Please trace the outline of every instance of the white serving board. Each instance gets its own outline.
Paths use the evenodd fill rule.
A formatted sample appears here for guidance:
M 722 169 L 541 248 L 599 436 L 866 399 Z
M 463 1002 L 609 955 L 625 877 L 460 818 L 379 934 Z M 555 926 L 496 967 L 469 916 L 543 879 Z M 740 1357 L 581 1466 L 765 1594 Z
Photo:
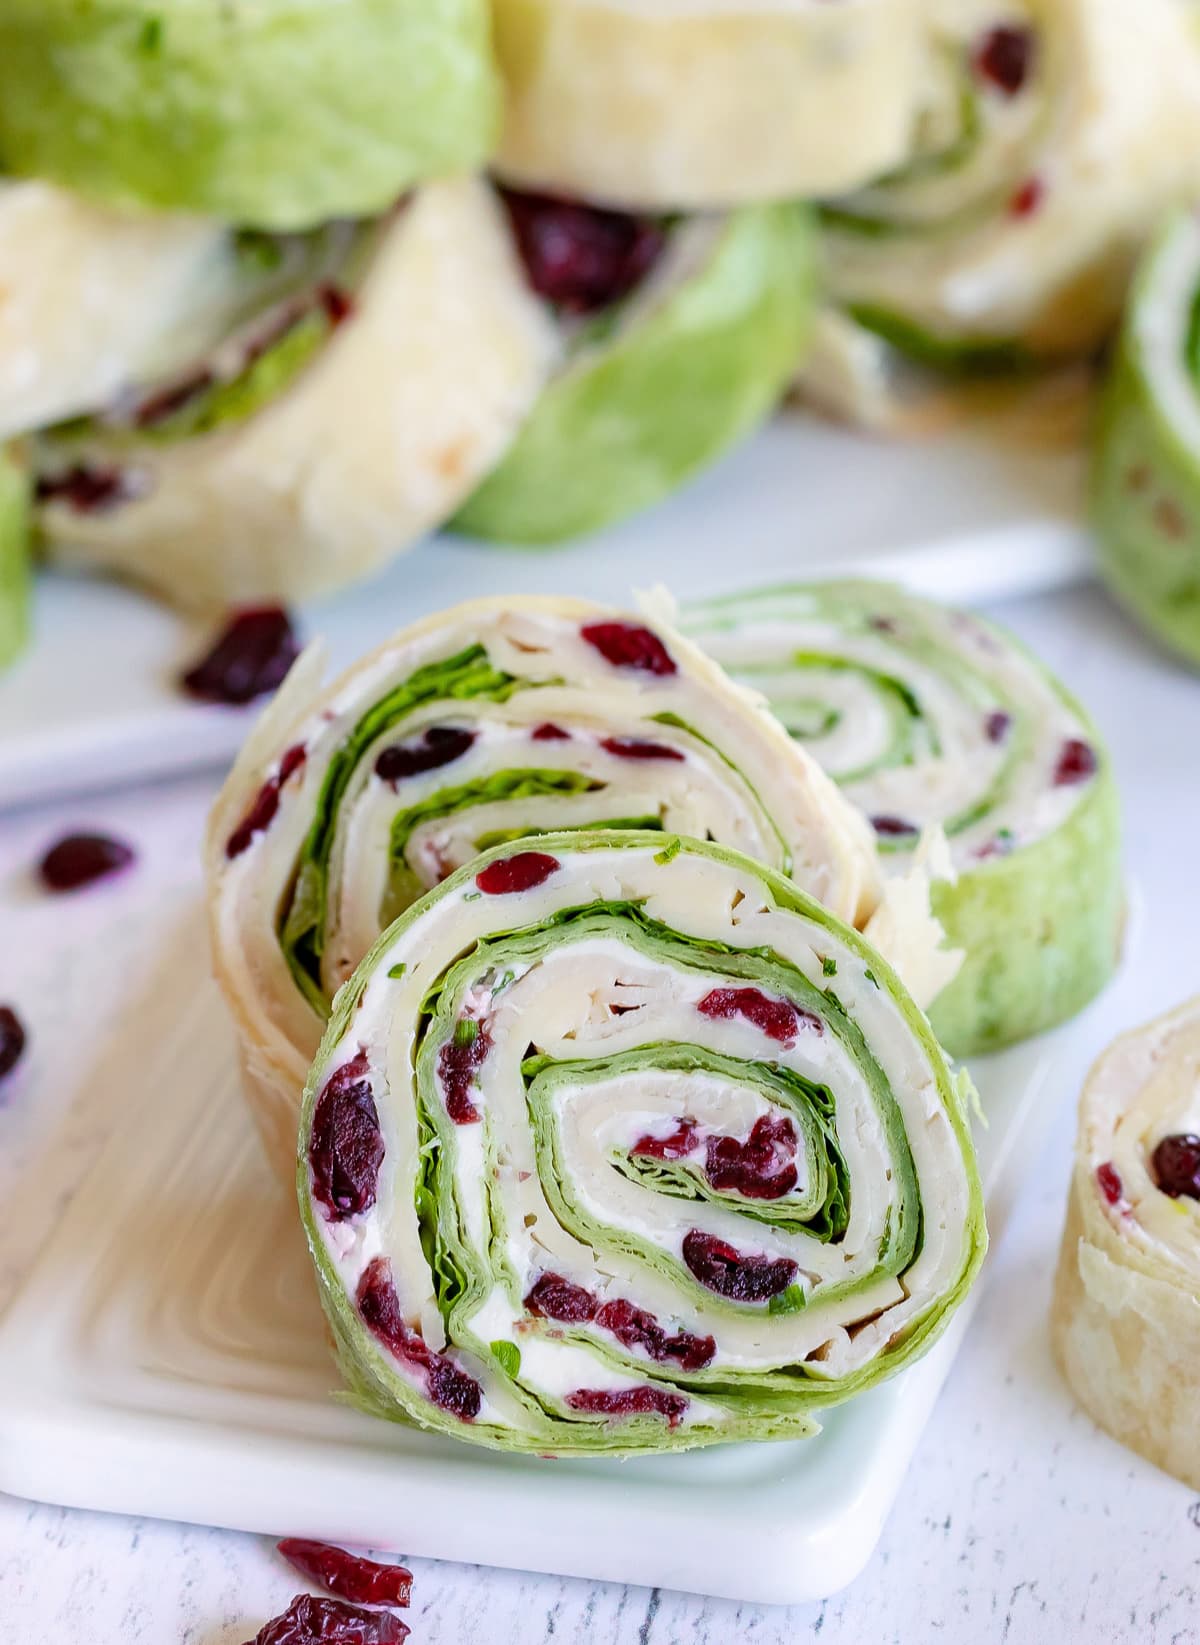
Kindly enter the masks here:
M 681 598 L 710 595 L 760 582 L 825 575 L 881 574 L 947 600 L 982 601 L 1061 585 L 1086 573 L 1090 553 L 1080 521 L 1081 458 L 1069 450 L 1018 448 L 975 430 L 935 440 L 890 442 L 793 413 L 783 416 L 676 497 L 649 513 L 564 549 L 528 551 L 441 537 L 425 542 L 372 581 L 300 612 L 305 636 L 324 635 L 339 668 L 417 616 L 475 594 L 561 591 L 625 604 L 632 588 L 663 581 Z M 46 573 L 38 581 L 33 648 L 0 681 L 0 807 L 228 762 L 246 734 L 247 714 L 193 704 L 178 692 L 178 673 L 211 633 L 126 588 Z
M 757 1602 L 800 1602 L 825 1596 L 852 1580 L 869 1558 L 981 1291 L 978 1286 L 928 1357 L 880 1389 L 830 1413 L 818 1438 L 627 1461 L 552 1461 L 502 1455 L 365 1416 L 340 1404 L 295 1206 L 269 1175 L 236 1090 L 231 1037 L 203 956 L 188 939 L 157 970 L 151 1006 L 127 1013 L 98 1068 L 82 1076 L 90 1109 L 116 1117 L 112 1136 L 0 1327 L 0 1490 L 57 1504 L 394 1549 L 403 1553 L 674 1588 Z M 1070 1099 L 1062 1072 L 1096 1028 L 1086 1018 L 1052 1035 L 974 1065 L 990 1124 L 976 1128 L 993 1240 L 999 1236 L 1055 1104 Z

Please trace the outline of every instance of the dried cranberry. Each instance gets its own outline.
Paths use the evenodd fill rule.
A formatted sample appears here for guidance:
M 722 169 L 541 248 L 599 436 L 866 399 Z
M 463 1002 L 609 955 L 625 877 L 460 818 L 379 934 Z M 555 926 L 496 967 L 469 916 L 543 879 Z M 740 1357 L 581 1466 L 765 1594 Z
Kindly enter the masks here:
M 611 211 L 545 195 L 503 190 L 503 196 L 529 282 L 538 294 L 570 313 L 585 313 L 606 307 L 631 292 L 651 269 L 664 248 L 666 237 L 661 226 L 649 218 Z
M 502 895 L 529 890 L 543 883 L 560 867 L 558 860 L 552 856 L 537 852 L 521 852 L 494 862 L 475 876 L 476 887 L 487 895 Z
M 671 1430 L 677 1427 L 688 1406 L 688 1401 L 685 1396 L 660 1390 L 645 1385 L 636 1388 L 616 1390 L 602 1390 L 580 1389 L 568 1394 L 565 1403 L 572 1409 L 584 1412 L 599 1413 L 618 1418 L 644 1414 L 655 1414 L 665 1417 Z
M 872 827 L 877 834 L 887 837 L 915 836 L 920 832 L 916 825 L 902 818 L 891 815 L 881 815 L 870 818 Z
M 791 1119 L 783 1115 L 769 1114 L 757 1118 L 745 1143 L 728 1136 L 710 1138 L 707 1145 L 705 1172 L 711 1187 L 718 1192 L 737 1191 L 745 1197 L 764 1200 L 779 1199 L 794 1189 L 799 1178 L 794 1163 L 797 1147 L 797 1134 Z
M 630 1151 L 632 1155 L 664 1159 L 680 1159 L 691 1153 L 697 1144 L 697 1121 L 688 1118 L 678 1120 L 675 1131 L 664 1137 L 644 1136 L 638 1140 Z
M 1026 82 L 1034 58 L 1034 36 L 1029 29 L 1011 26 L 996 26 L 985 34 L 976 45 L 972 60 L 977 75 L 1008 97 L 1017 96 Z
M 46 888 L 55 892 L 69 892 L 119 872 L 134 862 L 135 854 L 131 847 L 116 839 L 98 834 L 80 833 L 64 836 L 46 852 L 39 865 L 39 874 Z
M 629 738 L 609 737 L 601 740 L 601 747 L 614 756 L 634 760 L 661 760 L 682 761 L 686 758 L 682 751 L 660 743 Z
M 295 1569 L 333 1594 L 357 1604 L 405 1607 L 410 1603 L 412 1573 L 402 1566 L 376 1562 L 323 1542 L 299 1538 L 285 1538 L 277 1544 L 278 1551 Z
M 1011 714 L 1003 710 L 996 710 L 989 714 L 985 721 L 985 731 L 988 741 L 995 744 L 1004 741 L 1010 729 L 1012 722 Z
M 592 1321 L 596 1316 L 598 1304 L 589 1292 L 558 1274 L 543 1273 L 524 1298 L 525 1309 L 536 1317 L 548 1318 L 563 1323 L 582 1323 Z
M 1172 1198 L 1184 1197 L 1200 1200 L 1200 1135 L 1185 1133 L 1167 1136 L 1160 1140 L 1151 1157 L 1152 1174 L 1160 1190 Z
M 213 372 L 206 368 L 201 368 L 180 379 L 157 390 L 138 403 L 129 416 L 133 426 L 139 428 L 151 428 L 175 415 L 211 388 L 215 380 Z
M 225 850 L 227 859 L 233 860 L 247 850 L 255 837 L 267 829 L 277 813 L 282 785 L 305 763 L 306 751 L 303 745 L 294 745 L 284 752 L 278 771 L 265 781 L 248 811 L 227 840 Z
M 366 1050 L 362 1050 L 334 1071 L 326 1083 L 315 1106 L 309 1146 L 313 1196 L 325 1207 L 330 1220 L 341 1220 L 369 1209 L 375 1203 L 379 1168 L 386 1153 L 369 1078 L 369 1064 Z
M 1091 745 L 1082 739 L 1073 738 L 1066 740 L 1062 746 L 1053 779 L 1055 786 L 1068 786 L 1084 782 L 1096 773 L 1098 763 L 1095 751 Z
M 101 513 L 118 506 L 136 495 L 136 488 L 125 473 L 112 466 L 101 467 L 77 464 L 59 475 L 38 477 L 35 488 L 36 501 L 48 503 L 60 502 L 81 513 Z
M 1105 1162 L 1098 1167 L 1095 1174 L 1098 1186 L 1105 1200 L 1111 1205 L 1117 1204 L 1122 1197 L 1123 1187 L 1120 1176 L 1111 1162 Z
M 182 685 L 191 696 L 209 702 L 241 706 L 279 687 L 299 652 L 299 643 L 288 613 L 279 606 L 244 609 L 233 615 L 206 655 L 182 676 Z
M 640 1349 L 657 1362 L 677 1361 L 683 1371 L 690 1373 L 703 1368 L 711 1362 L 716 1352 L 716 1341 L 712 1336 L 701 1337 L 685 1331 L 669 1336 L 653 1315 L 624 1299 L 616 1299 L 603 1305 L 596 1316 L 596 1324 L 610 1332 L 628 1349 Z
M 531 733 L 532 740 L 541 741 L 570 740 L 571 736 L 570 732 L 551 722 L 543 722 L 534 728 Z
M 404 1622 L 388 1610 L 370 1610 L 335 1599 L 296 1595 L 284 1613 L 268 1622 L 248 1645 L 402 1645 L 410 1631 Z
M 1045 185 L 1039 177 L 1031 176 L 1012 195 L 1008 204 L 1009 216 L 1020 219 L 1030 217 L 1040 206 L 1045 194 Z
M 355 300 L 343 289 L 331 283 L 324 283 L 318 289 L 316 294 L 317 302 L 334 329 L 355 313 Z
M 615 667 L 627 668 L 660 676 L 669 676 L 677 673 L 677 666 L 664 644 L 654 632 L 646 627 L 615 621 L 607 621 L 584 625 L 581 629 L 581 637 Z
M 464 1421 L 472 1421 L 482 1407 L 482 1390 L 479 1384 L 444 1355 L 432 1352 L 418 1332 L 403 1320 L 389 1265 L 385 1258 L 377 1257 L 370 1263 L 360 1279 L 356 1299 L 360 1315 L 368 1327 L 400 1361 L 424 1373 L 427 1397 L 436 1405 Z
M 754 987 L 726 988 L 713 989 L 698 1002 L 697 1009 L 706 1018 L 727 1020 L 739 1015 L 750 1021 L 770 1039 L 786 1046 L 793 1044 L 801 1026 L 823 1033 L 823 1025 L 815 1015 L 794 1005 L 789 1001 L 771 997 Z
M 682 1247 L 684 1262 L 701 1284 L 723 1296 L 739 1302 L 761 1303 L 786 1290 L 797 1274 L 797 1263 L 787 1258 L 773 1259 L 765 1255 L 744 1256 L 726 1242 L 694 1229 L 685 1234 Z
M 437 1066 L 447 1112 L 451 1120 L 458 1125 L 478 1123 L 480 1115 L 469 1095 L 477 1073 L 491 1049 L 492 1041 L 485 1027 L 472 1019 L 462 1018 L 456 1028 L 454 1037 L 440 1048 Z M 465 1024 L 470 1024 L 468 1037 L 463 1031 Z
M 407 744 L 398 744 L 382 750 L 375 764 L 376 774 L 386 782 L 392 783 L 445 766 L 461 758 L 476 742 L 476 733 L 461 727 L 433 726 L 426 729 L 419 739 Z
M 15 1067 L 23 1055 L 27 1041 L 25 1030 L 15 1011 L 7 1005 L 0 1005 L 0 1080 L 4 1079 Z

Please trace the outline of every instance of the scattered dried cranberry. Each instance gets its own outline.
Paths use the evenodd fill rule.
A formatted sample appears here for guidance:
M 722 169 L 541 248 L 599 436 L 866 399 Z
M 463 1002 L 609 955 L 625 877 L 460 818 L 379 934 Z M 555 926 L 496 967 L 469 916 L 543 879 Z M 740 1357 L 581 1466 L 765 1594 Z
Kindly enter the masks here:
M 293 1567 L 331 1593 L 356 1604 L 404 1607 L 410 1603 L 412 1575 L 404 1566 L 376 1562 L 323 1542 L 298 1538 L 285 1538 L 277 1544 L 278 1551 Z
M 581 629 L 581 637 L 615 667 L 623 667 L 660 676 L 668 676 L 677 673 L 677 666 L 664 644 L 654 632 L 646 627 L 620 622 L 609 621 L 584 625 Z
M 503 196 L 531 286 L 541 296 L 569 312 L 579 314 L 599 310 L 621 299 L 636 287 L 654 265 L 667 242 L 663 228 L 652 219 L 606 210 L 545 195 L 503 190 Z
M 561 866 L 557 859 L 547 854 L 536 852 L 521 852 L 494 862 L 475 876 L 475 882 L 479 890 L 488 895 L 502 895 L 529 890 L 541 884 Z
M 728 1136 L 710 1138 L 707 1145 L 705 1172 L 711 1187 L 718 1192 L 736 1191 L 748 1198 L 767 1200 L 778 1199 L 791 1192 L 797 1184 L 798 1174 L 794 1161 L 797 1149 L 797 1134 L 791 1119 L 784 1115 L 770 1114 L 757 1118 L 745 1143 Z
M 785 1258 L 773 1259 L 764 1255 L 746 1257 L 724 1241 L 694 1229 L 685 1234 L 682 1247 L 684 1262 L 701 1284 L 723 1296 L 739 1302 L 761 1303 L 784 1291 L 794 1280 L 798 1270 L 795 1262 Z
M 79 833 L 65 836 L 47 851 L 39 865 L 39 875 L 46 888 L 54 892 L 69 892 L 120 872 L 134 862 L 135 854 L 131 847 L 116 839 L 99 834 Z
M 266 1624 L 248 1645 L 402 1645 L 411 1630 L 390 1611 L 364 1609 L 341 1600 L 296 1595 L 285 1612 Z
M 136 488 L 122 471 L 114 467 L 97 467 L 79 464 L 58 475 L 38 477 L 35 488 L 36 501 L 50 503 L 61 502 L 81 513 L 100 513 L 122 504 L 136 494 Z
M 800 1009 L 789 1001 L 770 997 L 758 989 L 749 986 L 737 988 L 719 988 L 711 991 L 698 1002 L 697 1009 L 706 1018 L 726 1020 L 740 1015 L 750 1021 L 770 1039 L 786 1046 L 793 1044 L 801 1025 L 822 1034 L 825 1027 L 813 1013 Z
M 551 722 L 543 722 L 534 728 L 531 733 L 532 740 L 541 741 L 570 740 L 571 736 L 570 732 Z
M 985 721 L 985 733 L 989 741 L 995 744 L 1004 741 L 1011 727 L 1012 721 L 1011 714 L 1003 710 L 996 710 L 989 714 Z
M 563 1323 L 581 1323 L 593 1321 L 599 1305 L 589 1292 L 558 1274 L 544 1273 L 537 1280 L 524 1299 L 525 1308 L 536 1317 L 544 1317 Z
M 1095 774 L 1098 763 L 1095 751 L 1088 742 L 1073 737 L 1064 742 L 1054 774 L 1054 786 L 1073 785 L 1085 781 Z
M 476 742 L 476 734 L 464 727 L 433 726 L 426 729 L 419 739 L 407 744 L 398 744 L 384 749 L 378 757 L 375 767 L 376 774 L 385 781 L 392 783 L 445 766 L 461 758 Z
M 660 760 L 683 761 L 685 757 L 682 751 L 664 744 L 630 738 L 608 737 L 601 740 L 601 747 L 614 756 L 634 760 Z
M 998 26 L 985 33 L 976 46 L 972 59 L 976 74 L 1009 98 L 1018 95 L 1026 82 L 1034 58 L 1034 36 L 1029 29 L 1011 26 Z
M 915 836 L 920 832 L 916 825 L 902 818 L 890 815 L 881 815 L 870 818 L 872 827 L 877 834 L 887 837 Z
M 208 702 L 242 706 L 279 687 L 299 652 L 299 643 L 288 613 L 282 607 L 270 606 L 236 611 L 207 654 L 182 676 L 182 685 L 191 696 Z
M 664 1137 L 659 1138 L 648 1134 L 639 1139 L 630 1151 L 632 1155 L 664 1159 L 680 1159 L 692 1152 L 697 1144 L 698 1122 L 689 1118 L 679 1119 L 675 1131 Z
M 653 1315 L 624 1299 L 615 1299 L 603 1305 L 596 1316 L 596 1324 L 609 1331 L 628 1349 L 640 1349 L 657 1362 L 677 1361 L 682 1370 L 690 1373 L 703 1368 L 711 1362 L 716 1352 L 715 1338 L 709 1336 L 701 1337 L 685 1330 L 669 1336 Z
M 325 1207 L 329 1219 L 339 1221 L 368 1209 L 375 1203 L 379 1168 L 386 1153 L 369 1079 L 369 1064 L 366 1050 L 360 1050 L 355 1057 L 342 1064 L 328 1079 L 315 1106 L 309 1146 L 313 1196 Z
M 15 1067 L 23 1055 L 27 1041 L 25 1030 L 15 1011 L 7 1005 L 0 1005 L 0 1080 L 4 1079 Z
M 671 1430 L 676 1428 L 688 1406 L 688 1401 L 685 1396 L 656 1389 L 649 1386 L 642 1386 L 630 1389 L 612 1390 L 581 1389 L 568 1394 L 565 1402 L 570 1408 L 584 1412 L 599 1413 L 618 1418 L 644 1414 L 656 1414 L 665 1417 Z
M 1165 1137 L 1158 1143 L 1151 1157 L 1152 1174 L 1160 1190 L 1172 1198 L 1184 1197 L 1200 1200 L 1200 1136 L 1186 1132 Z
M 356 1300 L 360 1315 L 369 1328 L 401 1362 L 424 1372 L 427 1397 L 440 1408 L 464 1421 L 472 1421 L 482 1407 L 482 1390 L 479 1384 L 444 1355 L 431 1351 L 418 1331 L 407 1325 L 402 1318 L 389 1264 L 385 1258 L 377 1257 L 368 1265 L 359 1283 Z
M 214 373 L 208 368 L 201 368 L 155 391 L 137 404 L 129 415 L 133 426 L 141 429 L 150 428 L 172 417 L 210 389 L 215 381 Z
M 491 1049 L 492 1041 L 485 1027 L 471 1018 L 461 1019 L 453 1038 L 440 1048 L 437 1065 L 438 1074 L 442 1085 L 446 1111 L 453 1123 L 460 1125 L 478 1123 L 480 1115 L 469 1095 L 477 1073 Z M 471 1038 L 462 1033 L 462 1024 L 471 1023 Z
M 304 745 L 295 745 L 284 752 L 278 771 L 264 783 L 248 811 L 227 840 L 225 849 L 227 859 L 233 860 L 247 850 L 255 837 L 267 829 L 277 812 L 282 788 L 291 775 L 303 765 L 306 757 Z
M 1116 1205 L 1122 1197 L 1123 1187 L 1120 1176 L 1111 1162 L 1105 1162 L 1098 1167 L 1095 1172 L 1098 1187 L 1108 1204 Z
M 356 306 L 353 297 L 342 288 L 330 283 L 324 283 L 318 289 L 316 295 L 318 304 L 333 327 L 337 327 L 354 314 Z
M 1045 186 L 1040 178 L 1033 176 L 1025 181 L 1010 198 L 1008 205 L 1009 215 L 1020 220 L 1034 214 L 1041 204 L 1045 193 Z

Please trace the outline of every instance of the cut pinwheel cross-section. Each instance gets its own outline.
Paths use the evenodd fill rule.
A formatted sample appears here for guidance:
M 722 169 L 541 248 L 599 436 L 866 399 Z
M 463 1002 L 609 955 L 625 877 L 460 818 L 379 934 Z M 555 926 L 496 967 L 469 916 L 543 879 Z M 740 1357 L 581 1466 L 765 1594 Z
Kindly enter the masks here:
M 369 1411 L 495 1447 L 546 1454 L 659 1450 L 812 1433 L 815 1412 L 871 1386 L 927 1349 L 969 1286 L 986 1247 L 981 1195 L 967 1119 L 965 1075 L 955 1080 L 924 1016 L 874 949 L 789 881 L 734 851 L 654 832 L 579 832 L 505 844 L 466 865 L 412 907 L 379 940 L 340 994 L 304 1094 L 297 1176 L 301 1210 L 341 1367 L 356 1400 Z

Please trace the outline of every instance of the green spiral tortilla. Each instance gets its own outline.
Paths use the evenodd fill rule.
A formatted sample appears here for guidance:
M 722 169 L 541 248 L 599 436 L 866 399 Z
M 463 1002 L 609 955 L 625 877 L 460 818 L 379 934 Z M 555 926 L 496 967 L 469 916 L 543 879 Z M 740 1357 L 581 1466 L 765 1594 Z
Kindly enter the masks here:
M 815 1412 L 871 1387 L 927 1349 L 972 1281 L 986 1247 L 982 1200 L 964 1106 L 969 1086 L 954 1080 L 923 1016 L 878 954 L 795 886 L 743 856 L 692 840 L 642 833 L 566 833 L 498 847 L 454 874 L 386 931 L 341 993 L 306 1087 L 297 1166 L 301 1210 L 341 1368 L 355 1400 L 368 1411 L 501 1449 L 557 1455 L 654 1451 L 810 1434 Z
M 482 0 L 175 0 L 11 0 L 0 13 L 0 161 L 15 175 L 41 176 L 108 203 L 201 212 L 239 223 L 282 229 L 304 228 L 331 217 L 376 214 L 426 178 L 475 169 L 486 157 L 497 132 L 500 93 L 490 53 L 488 6 Z
M 768 589 L 690 608 L 684 628 L 737 678 L 763 692 L 785 726 L 817 759 L 873 824 L 882 868 L 893 873 L 912 861 L 927 829 L 944 829 L 954 878 L 935 878 L 932 903 L 950 945 L 965 952 L 963 967 L 932 1003 L 930 1017 L 942 1043 L 957 1056 L 994 1049 L 1047 1029 L 1081 1009 L 1108 981 L 1117 962 L 1123 914 L 1118 801 L 1109 759 L 1084 711 L 1043 667 L 1001 630 L 977 618 L 880 584 L 849 581 Z
M 23 649 L 28 639 L 31 586 L 29 553 L 30 545 L 27 474 L 24 467 L 11 452 L 0 446 L 0 670 L 4 669 Z

